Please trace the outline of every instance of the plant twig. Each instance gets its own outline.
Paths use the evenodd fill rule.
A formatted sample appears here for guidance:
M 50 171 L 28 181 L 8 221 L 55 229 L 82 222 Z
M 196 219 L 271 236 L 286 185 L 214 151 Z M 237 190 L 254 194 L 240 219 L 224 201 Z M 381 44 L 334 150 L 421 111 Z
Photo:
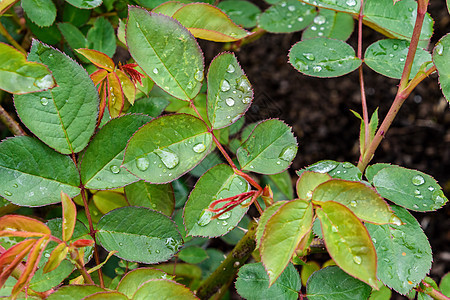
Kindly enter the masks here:
M 26 135 L 26 133 L 21 127 L 12 117 L 1 105 L 0 108 L 0 121 L 5 124 L 8 129 L 16 136 L 21 136 Z
M 425 289 L 421 290 L 421 292 L 425 293 L 434 299 L 439 300 L 450 300 L 450 298 L 446 296 L 439 291 L 435 289 L 430 285 L 427 283 L 423 281 L 422 280 L 422 285 L 425 286 Z

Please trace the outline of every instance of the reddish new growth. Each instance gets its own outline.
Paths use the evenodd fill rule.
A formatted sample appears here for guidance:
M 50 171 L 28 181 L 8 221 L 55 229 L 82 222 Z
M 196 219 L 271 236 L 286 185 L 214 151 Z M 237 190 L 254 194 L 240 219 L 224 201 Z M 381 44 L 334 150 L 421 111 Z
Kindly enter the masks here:
M 212 202 L 207 210 L 218 214 L 214 215 L 211 219 L 215 219 L 219 217 L 223 214 L 233 209 L 237 206 L 241 204 L 246 200 L 250 198 L 252 198 L 250 202 L 245 204 L 244 207 L 251 205 L 254 202 L 258 195 L 258 191 L 251 191 L 243 193 L 234 196 L 222 199 L 217 200 Z M 219 208 L 214 208 L 218 203 L 229 202 Z
M 144 75 L 138 71 L 134 69 L 134 68 L 138 66 L 137 64 L 133 63 L 122 65 L 119 62 L 119 69 L 125 72 L 131 79 L 134 83 L 139 82 L 141 86 L 142 84 L 142 79 L 140 78 L 144 77 Z

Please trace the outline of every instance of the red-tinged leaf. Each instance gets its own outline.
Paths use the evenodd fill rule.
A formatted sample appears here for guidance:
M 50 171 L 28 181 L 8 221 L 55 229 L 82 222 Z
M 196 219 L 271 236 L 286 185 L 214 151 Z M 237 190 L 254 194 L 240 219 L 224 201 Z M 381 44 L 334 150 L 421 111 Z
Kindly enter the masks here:
M 136 89 L 135 85 L 129 77 L 124 72 L 120 70 L 116 70 L 115 72 L 119 78 L 122 89 L 129 103 L 133 105 L 135 100 L 136 93 Z
M 97 123 L 97 127 L 99 126 L 103 117 L 106 106 L 107 90 L 107 83 L 108 82 L 104 81 L 99 85 L 98 90 L 98 92 L 100 100 L 99 109 L 99 115 Z
M 3 253 L 0 258 L 0 288 L 4 284 L 13 271 L 22 261 L 33 247 L 37 240 L 33 239 L 29 239 L 18 243 Z
M 108 73 L 107 71 L 103 69 L 99 69 L 91 74 L 90 77 L 92 80 L 95 86 L 96 86 L 103 81 L 106 77 Z
M 0 218 L 0 231 L 12 231 L 10 232 L 23 231 L 33 233 L 39 233 L 47 235 L 51 234 L 50 229 L 43 223 L 35 219 L 29 217 L 18 215 L 7 215 Z
M 115 65 L 113 61 L 110 57 L 103 53 L 99 51 L 90 49 L 82 48 L 80 49 L 76 49 L 76 51 L 84 56 L 92 63 L 98 67 L 101 68 L 105 69 L 111 72 L 115 70 Z
M 91 246 L 95 243 L 94 242 L 93 240 L 84 239 L 80 239 L 70 244 L 73 246 L 77 248 L 85 247 L 90 246 Z
M 114 73 L 109 73 L 107 76 L 108 88 L 107 93 L 108 91 L 108 99 L 109 97 L 108 106 L 109 112 L 112 118 L 119 116 L 121 114 L 124 104 L 124 96 L 123 91 L 120 84 L 120 80 L 116 74 Z
M 70 240 L 74 231 L 76 220 L 77 212 L 75 204 L 69 196 L 65 193 L 61 191 L 61 199 L 63 210 L 63 216 L 62 235 L 63 241 L 67 241 Z
M 52 252 L 46 264 L 43 268 L 43 273 L 46 273 L 52 271 L 57 268 L 66 257 L 67 254 L 69 249 L 66 245 L 65 243 L 60 243 Z
M 128 64 L 118 67 L 123 71 L 135 82 L 139 82 L 142 87 L 142 78 L 146 76 L 133 68 L 138 66 L 137 64 L 131 63 L 132 64 Z
M 23 288 L 23 287 L 27 285 L 33 276 L 36 270 L 41 256 L 43 251 L 46 247 L 49 241 L 47 238 L 41 238 L 35 243 L 29 255 L 28 254 L 28 259 L 24 270 L 12 290 L 11 295 L 13 299 L 16 297 Z

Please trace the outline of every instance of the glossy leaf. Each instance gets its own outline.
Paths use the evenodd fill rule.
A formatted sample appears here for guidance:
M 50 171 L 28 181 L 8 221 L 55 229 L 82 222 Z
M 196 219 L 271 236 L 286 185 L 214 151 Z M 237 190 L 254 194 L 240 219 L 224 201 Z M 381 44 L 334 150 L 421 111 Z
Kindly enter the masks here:
M 75 26 L 80 27 L 85 24 L 89 19 L 91 14 L 91 10 L 82 9 L 75 7 L 71 5 L 64 5 L 63 14 L 63 22 L 69 22 L 73 24 Z
M 261 241 L 260 249 L 262 261 L 269 275 L 269 285 L 273 284 L 281 274 L 286 267 L 295 251 L 300 241 L 307 232 L 311 229 L 313 218 L 313 212 L 312 205 L 306 201 L 298 199 L 286 203 L 277 210 L 267 222 Z
M 21 3 L 22 8 L 29 18 L 31 20 L 37 25 L 41 27 L 47 27 L 53 24 L 56 17 L 56 13 L 57 13 L 55 4 L 50 0 L 22 0 Z
M 142 97 L 144 98 L 137 99 L 133 106 L 127 111 L 130 113 L 141 113 L 146 114 L 152 117 L 156 117 L 160 116 L 169 103 L 170 102 L 161 97 Z
M 209 153 L 212 142 L 212 138 L 204 122 L 197 118 L 186 114 L 175 114 L 173 115 L 167 115 L 151 121 L 136 132 L 130 140 L 126 149 L 124 157 L 123 166 L 133 174 L 151 183 L 166 183 L 175 180 L 198 164 Z
M 366 229 L 356 216 L 346 207 L 334 201 L 320 202 L 320 207 L 316 207 L 316 213 L 321 223 L 322 228 L 322 232 L 327 249 L 330 255 L 339 267 L 349 274 L 366 283 L 375 288 L 376 288 L 376 270 L 377 266 L 376 262 L 377 258 L 374 246 Z
M 78 48 L 83 48 L 88 46 L 88 43 L 84 35 L 77 27 L 70 23 L 58 23 L 57 26 L 70 48 L 74 50 Z M 87 61 L 83 58 L 82 56 L 83 61 Z
M 67 241 L 71 239 L 75 227 L 76 221 L 77 212 L 76 207 L 74 203 L 70 197 L 65 193 L 61 191 L 61 199 L 63 210 L 63 220 L 62 233 L 63 241 Z
M 235 174 L 232 168 L 227 165 L 221 164 L 214 167 L 204 174 L 197 182 L 189 197 L 184 209 L 184 219 L 186 230 L 189 236 L 203 236 L 214 237 L 223 235 L 233 229 L 239 222 L 248 209 L 248 207 L 239 206 L 224 214 L 220 218 L 212 220 L 214 213 L 206 210 L 213 201 L 230 197 L 246 192 L 250 190 L 249 184 L 241 177 Z
M 70 197 L 74 197 L 80 192 L 79 183 L 79 175 L 73 162 L 69 157 L 60 154 L 49 148 L 41 142 L 33 138 L 24 136 L 12 138 L 3 141 L 0 145 L 0 178 L 0 195 L 13 203 L 23 206 L 41 206 L 61 202 L 60 191 L 67 193 Z
M 185 100 L 193 99 L 197 95 L 200 90 L 204 67 L 203 58 L 200 48 L 194 38 L 187 29 L 183 27 L 176 21 L 166 16 L 147 12 L 146 10 L 135 7 L 130 7 L 126 32 L 127 45 L 132 56 L 147 75 L 159 86 L 172 96 Z
M 185 3 L 184 3 L 176 1 L 167 1 L 169 2 L 165 2 L 159 5 L 152 10 L 152 12 L 157 13 L 163 14 L 168 16 L 171 17 L 182 7 L 187 4 Z
M 439 287 L 441 291 L 445 296 L 449 297 L 450 295 L 450 273 L 446 273 L 441 280 Z
M 207 104 L 208 118 L 211 124 L 214 129 L 226 127 L 237 121 L 248 109 L 252 103 L 253 95 L 253 91 L 247 77 L 241 68 L 234 54 L 228 53 L 222 53 L 213 60 L 210 66 L 207 77 L 208 89 Z
M 48 260 L 43 269 L 43 273 L 46 273 L 52 271 L 58 267 L 62 261 L 64 259 L 65 259 L 69 249 L 65 244 L 66 243 L 60 243 L 52 252 Z
M 115 72 L 120 81 L 120 84 L 122 88 L 124 94 L 129 103 L 133 105 L 135 100 L 136 94 L 136 88 L 134 84 L 130 78 L 121 70 L 116 70 Z
M 168 216 L 171 216 L 174 210 L 175 203 L 174 192 L 171 184 L 151 184 L 144 181 L 139 181 L 129 185 L 124 188 L 125 193 L 129 204 L 133 206 L 138 206 L 147 207 L 160 212 Z
M 275 187 L 282 193 L 284 197 L 279 200 L 289 199 L 293 199 L 294 197 L 294 190 L 292 185 L 292 181 L 289 173 L 287 169 L 286 171 L 277 174 L 269 175 L 268 176 L 268 177 L 273 184 L 271 184 L 271 188 L 273 189 Z
M 349 73 L 353 71 L 361 65 L 361 60 L 355 56 L 355 51 L 351 46 L 342 41 L 324 38 L 315 38 L 296 43 L 291 49 L 289 53 L 289 61 L 295 69 L 306 75 L 317 77 L 338 77 Z
M 77 52 L 81 54 L 85 57 L 92 63 L 98 67 L 101 68 L 106 69 L 106 70 L 111 72 L 115 69 L 115 65 L 112 59 L 107 55 L 101 52 L 96 50 L 83 48 L 84 49 L 76 49 L 76 53 Z
M 198 299 L 189 289 L 182 285 L 174 281 L 163 279 L 151 279 L 140 286 L 131 299 L 137 300 L 154 299 L 166 299 L 193 300 Z
M 360 219 L 367 222 L 378 224 L 399 224 L 401 222 L 392 211 L 389 206 L 378 193 L 363 183 L 359 182 L 346 181 L 337 179 L 333 179 L 319 185 L 314 191 L 311 200 L 320 202 L 327 201 L 334 201 L 344 205 L 348 208 Z
M 128 204 L 123 194 L 110 191 L 98 191 L 93 195 L 92 199 L 95 205 L 102 214 L 105 214 L 114 209 L 126 206 L 128 206 Z
M 301 287 L 301 281 L 298 273 L 293 265 L 289 264 L 285 270 L 278 279 L 278 280 L 269 287 L 269 278 L 262 264 L 260 263 L 249 263 L 239 269 L 238 276 L 235 285 L 239 295 L 248 300 L 269 299 L 277 299 L 294 300 L 298 298 L 298 292 Z
M 108 110 L 111 117 L 115 118 L 121 115 L 124 108 L 125 97 L 120 82 L 120 80 L 116 74 L 117 73 L 108 73 L 107 78 L 107 82 L 108 104 Z
M 193 264 L 197 264 L 202 262 L 203 261 L 208 258 L 208 256 L 206 252 L 203 248 L 196 246 L 190 246 L 192 247 L 183 248 L 178 254 L 179 259 L 187 263 Z
M 0 218 L 1 222 L 0 223 L 0 231 L 9 231 L 13 232 L 20 231 L 27 232 L 38 233 L 42 235 L 47 235 L 51 233 L 49 228 L 44 224 L 36 219 L 20 215 L 5 215 Z M 4 234 L 1 235 L 4 236 Z
M 93 138 L 86 150 L 81 160 L 80 171 L 82 181 L 86 188 L 91 189 L 106 189 L 117 188 L 129 184 L 139 179 L 121 167 L 126 145 L 129 140 L 136 130 L 151 120 L 150 116 L 129 114 L 112 120 L 105 124 Z
M 346 273 L 336 266 L 330 266 L 315 272 L 314 272 L 308 281 L 307 290 L 308 299 L 315 300 L 327 300 L 331 299 L 336 300 L 359 299 L 368 299 L 371 292 L 370 286 L 350 276 Z
M 383 164 L 383 168 L 379 171 L 369 180 L 377 190 L 381 196 L 395 203 L 411 210 L 420 211 L 433 211 L 438 209 L 444 205 L 448 201 L 441 188 L 437 183 L 435 179 L 428 175 L 416 170 L 412 170 L 396 166 L 391 166 Z M 378 164 L 368 168 L 376 168 Z
M 98 223 L 97 228 L 98 232 L 96 236 L 101 245 L 108 251 L 116 250 L 120 251 L 115 255 L 126 260 L 147 263 L 156 263 L 168 260 L 177 252 L 182 243 L 182 239 L 174 223 L 167 217 L 161 214 L 146 208 L 140 207 L 123 207 L 112 211 L 102 217 Z M 122 222 L 125 218 L 129 222 Z
M 73 60 L 61 52 L 34 40 L 28 59 L 46 64 L 52 72 L 58 86 L 49 91 L 15 96 L 14 102 L 19 116 L 25 125 L 46 144 L 64 154 L 76 153 L 82 150 L 87 144 L 94 130 L 98 113 L 98 95 L 92 82 L 85 70 Z
M 348 162 L 338 162 L 330 160 L 324 160 L 313 164 L 309 166 L 304 169 L 297 171 L 297 174 L 300 175 L 305 171 L 311 171 L 319 173 L 327 173 L 333 178 L 354 181 L 362 181 L 362 174 L 360 170 L 354 165 Z
M 433 50 L 433 61 L 438 71 L 439 77 L 439 81 L 441 89 L 447 101 L 450 101 L 450 58 L 449 60 L 450 54 L 450 34 L 447 34 L 438 42 Z
M 316 13 L 314 7 L 311 6 L 296 0 L 285 0 L 287 1 L 282 1 L 270 7 L 259 16 L 258 21 L 259 26 L 268 32 L 279 33 L 283 33 L 299 31 L 307 27 L 313 20 Z
M 320 9 L 318 15 L 314 17 L 312 24 L 305 29 L 302 35 L 302 40 L 304 40 L 319 37 L 324 37 L 334 39 L 342 40 L 344 41 L 348 39 L 352 33 L 354 28 L 354 21 L 351 15 L 345 13 L 333 11 L 334 10 Z
M 94 285 L 67 285 L 59 288 L 54 292 L 46 299 L 51 300 L 64 299 L 71 300 L 80 300 L 85 297 L 92 294 L 102 291 L 104 291 L 104 289 Z
M 81 0 L 66 0 L 67 2 L 76 7 L 83 9 L 89 9 L 97 7 L 101 5 L 102 4 L 102 0 L 93 0 L 89 1 Z
M 225 14 L 229 16 L 233 22 L 237 24 L 246 28 L 251 28 L 257 26 L 257 18 L 261 12 L 260 8 L 249 1 L 243 0 L 230 0 L 228 1 L 222 1 L 217 4 L 217 7 L 222 10 Z
M 304 171 L 300 176 L 296 184 L 297 194 L 300 199 L 308 200 L 312 198 L 313 192 L 316 188 L 316 187 L 325 182 L 330 180 L 331 176 L 326 173 L 320 173 L 309 171 Z
M 95 21 L 92 28 L 91 27 L 87 33 L 87 39 L 89 43 L 89 48 L 94 49 L 103 53 L 112 58 L 116 50 L 116 39 L 113 26 L 111 24 L 108 20 L 102 17 L 98 17 Z
M 276 119 L 271 119 L 262 122 L 257 125 L 248 138 L 237 151 L 237 158 L 243 170 L 251 171 L 256 173 L 269 174 L 275 174 L 284 171 L 292 162 L 297 152 L 297 142 L 292 132 L 290 127 L 281 121 Z
M 396 214 L 402 221 L 404 225 L 378 225 L 366 224 L 375 246 L 378 258 L 378 277 L 388 286 L 402 294 L 406 294 L 423 279 L 430 269 L 432 261 L 431 248 L 426 236 L 422 230 L 420 225 L 417 221 L 406 209 L 393 205 L 392 208 Z
M 405 62 L 409 47 L 409 43 L 403 40 L 387 39 L 385 40 L 379 40 L 368 47 L 364 55 L 364 62 L 373 70 L 388 77 L 399 79 L 401 78 Z M 428 61 L 431 61 L 431 54 L 425 50 L 418 48 L 416 53 L 411 71 L 410 78 L 411 79 L 418 73 L 422 64 Z
M 350 13 L 359 13 L 360 7 L 360 1 L 358 0 L 338 0 L 334 1 L 326 0 L 302 0 L 302 2 L 308 3 L 317 7 L 331 9 L 337 11 L 342 11 Z
M 10 93 L 21 94 L 40 91 L 52 88 L 55 84 L 52 75 L 47 67 L 40 63 L 32 62 L 28 62 L 23 54 L 9 45 L 0 42 L 0 52 L 3 54 L 0 58 L 0 89 L 4 90 Z
M 126 295 L 127 297 L 131 298 L 140 285 L 147 281 L 151 279 L 164 279 L 167 277 L 166 273 L 160 270 L 152 268 L 139 268 L 127 273 L 121 280 L 117 288 L 117 291 L 122 293 Z
M 268 207 L 266 208 L 260 218 L 258 222 L 258 225 L 256 233 L 256 237 L 255 237 L 257 245 L 257 248 L 260 248 L 261 243 L 261 239 L 265 230 L 266 225 L 269 220 L 277 211 L 283 204 L 287 203 L 287 201 L 279 201 Z
M 319 270 L 320 270 L 320 265 L 314 261 L 310 261 L 301 266 L 301 280 L 303 285 L 306 286 L 308 280 L 313 273 Z

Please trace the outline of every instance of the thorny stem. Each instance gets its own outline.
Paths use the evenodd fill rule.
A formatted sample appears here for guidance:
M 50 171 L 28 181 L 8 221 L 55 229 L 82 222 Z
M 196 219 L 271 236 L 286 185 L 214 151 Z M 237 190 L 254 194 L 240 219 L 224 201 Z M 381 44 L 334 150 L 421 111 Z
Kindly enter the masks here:
M 408 84 L 409 77 L 416 50 L 418 45 L 419 39 L 424 18 L 426 13 L 429 0 L 419 0 L 418 3 L 417 15 L 415 24 L 404 68 L 398 89 L 396 96 L 388 112 L 381 125 L 377 131 L 373 139 L 358 163 L 358 168 L 363 172 L 371 160 L 375 152 L 404 102 L 411 92 L 413 87 L 417 86 L 418 83 L 426 77 L 424 76 L 417 76 L 417 80 L 413 80 Z M 424 74 L 430 74 L 431 69 Z
M 423 284 L 426 288 L 424 290 L 420 289 L 417 289 L 420 291 L 427 294 L 428 295 L 434 299 L 439 300 L 450 300 L 450 298 L 446 296 L 439 291 L 435 289 L 430 285 L 427 283 L 423 281 L 422 282 L 422 286 Z
M 8 129 L 16 136 L 21 136 L 26 135 L 26 133 L 21 127 L 12 117 L 1 105 L 0 108 L 0 121 L 5 124 Z
M 9 33 L 3 25 L 3 24 L 0 23 L 0 34 L 6 38 L 11 44 L 13 46 L 19 51 L 23 54 L 26 55 L 27 53 L 22 47 L 21 45 L 17 43 L 14 39 Z

